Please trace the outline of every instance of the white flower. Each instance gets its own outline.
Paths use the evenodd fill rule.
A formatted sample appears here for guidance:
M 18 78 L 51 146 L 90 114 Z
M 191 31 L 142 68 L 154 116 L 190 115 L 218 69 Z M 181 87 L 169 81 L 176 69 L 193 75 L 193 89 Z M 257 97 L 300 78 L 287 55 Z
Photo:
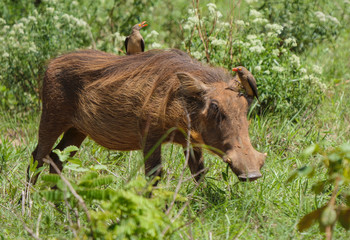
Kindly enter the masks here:
M 246 23 L 242 20 L 237 20 L 235 21 L 236 25 L 240 26 L 244 26 L 245 24 Z
M 315 76 L 311 74 L 312 75 L 305 75 L 300 79 L 306 81 L 307 80 L 311 81 L 311 83 L 317 86 L 324 92 L 327 88 L 327 86 L 323 83 L 320 81 L 320 79 Z
M 335 17 L 328 15 L 327 14 L 327 19 L 328 19 L 334 23 L 338 25 L 340 25 L 340 24 L 339 20 Z
M 58 19 L 60 18 L 56 15 L 52 18 L 56 21 L 60 20 Z
M 305 74 L 307 71 L 305 68 L 302 68 L 299 70 L 300 72 Z
M 248 40 L 257 39 L 257 36 L 255 35 L 247 35 L 247 37 L 246 37 Z
M 265 49 L 263 46 L 260 46 L 256 45 L 258 46 L 253 46 L 248 49 L 252 52 L 259 53 L 260 53 L 266 50 Z
M 188 12 L 190 16 L 191 15 L 195 14 L 195 10 L 190 8 L 189 10 L 188 8 Z
M 125 40 L 125 36 L 123 36 L 118 32 L 117 31 L 114 35 L 117 42 L 124 42 Z
M 23 23 L 18 23 L 13 25 L 13 29 L 16 30 L 23 29 L 24 26 Z
M 272 51 L 272 55 L 276 57 L 279 56 L 280 52 L 279 49 L 275 49 L 273 50 Z
M 326 20 L 326 16 L 323 12 L 317 11 L 316 10 L 315 14 L 318 19 L 322 22 L 325 22 Z
M 258 18 L 263 16 L 262 13 L 261 13 L 258 11 L 254 9 L 251 9 L 249 13 L 249 15 L 255 18 Z
M 275 32 L 269 32 L 266 34 L 267 36 L 268 37 L 270 38 L 271 37 L 276 37 L 279 35 Z
M 215 39 L 211 41 L 211 44 L 215 46 L 226 45 L 227 42 L 225 40 L 221 39 Z
M 251 46 L 252 45 L 248 42 L 244 42 L 240 45 L 242 45 L 242 47 L 247 48 Z
M 283 26 L 282 26 L 278 24 L 266 24 L 266 28 L 274 31 L 278 33 L 278 34 L 282 34 L 281 33 L 283 29 Z
M 162 45 L 158 43 L 152 43 L 151 46 L 152 49 L 158 49 L 162 47 Z
M 263 72 L 264 74 L 269 75 L 271 73 L 269 72 L 271 71 L 267 70 Z
M 255 72 L 260 72 L 261 70 L 261 66 L 256 66 L 254 69 Z
M 200 59 L 204 56 L 203 55 L 201 52 L 195 51 L 197 52 L 192 52 L 191 54 L 194 58 L 199 59 Z
M 289 59 L 290 61 L 294 66 L 299 67 L 300 65 L 300 58 L 297 56 L 293 54 L 292 54 Z
M 213 3 L 208 3 L 207 6 L 210 13 L 210 14 L 214 15 L 216 12 L 216 5 Z
M 289 38 L 285 39 L 285 45 L 289 46 L 287 45 L 289 45 L 293 47 L 297 46 L 296 39 L 294 38 Z
M 246 3 L 250 4 L 256 2 L 258 2 L 258 0 L 245 0 Z
M 321 67 L 317 65 L 313 65 L 313 71 L 318 74 L 322 74 L 323 71 Z
M 283 67 L 277 66 L 273 66 L 271 69 L 276 72 L 281 73 L 285 70 Z
M 64 14 L 62 15 L 62 19 L 63 19 L 67 21 L 71 20 L 70 19 L 70 15 L 66 14 Z
M 27 18 L 21 18 L 20 21 L 24 23 L 26 26 L 28 24 L 30 20 Z
M 188 23 L 186 23 L 183 25 L 183 29 L 188 30 L 192 30 L 193 29 L 193 25 Z
M 76 1 L 74 1 L 70 4 L 73 6 L 78 6 L 80 4 Z
M 33 16 L 29 16 L 28 19 L 33 22 L 36 22 L 37 19 Z
M 7 52 L 4 52 L 2 56 L 2 57 L 6 58 L 10 56 Z
M 51 7 L 48 7 L 47 9 L 46 7 L 46 11 L 49 13 L 53 13 L 55 9 Z
M 5 32 L 11 28 L 7 25 L 5 25 L 4 27 L 3 25 L 2 32 Z
M 2 18 L 0 18 L 0 25 L 5 25 L 6 23 L 6 21 Z
M 76 17 L 72 17 L 72 19 L 76 22 L 77 26 L 81 27 L 85 27 L 89 25 L 84 21 L 85 20 L 74 18 Z
M 197 16 L 193 16 L 188 18 L 188 22 L 195 24 L 198 24 L 199 22 L 199 20 Z
M 261 24 L 265 24 L 268 23 L 268 20 L 264 18 L 257 18 L 253 20 L 253 23 Z
M 154 37 L 157 37 L 159 34 L 157 31 L 153 30 L 146 36 L 146 40 L 147 39 Z
M 37 51 L 36 45 L 33 43 L 31 43 L 31 46 L 27 49 L 31 52 L 36 53 Z
M 216 12 L 217 18 L 221 18 L 223 16 L 221 12 L 219 11 Z

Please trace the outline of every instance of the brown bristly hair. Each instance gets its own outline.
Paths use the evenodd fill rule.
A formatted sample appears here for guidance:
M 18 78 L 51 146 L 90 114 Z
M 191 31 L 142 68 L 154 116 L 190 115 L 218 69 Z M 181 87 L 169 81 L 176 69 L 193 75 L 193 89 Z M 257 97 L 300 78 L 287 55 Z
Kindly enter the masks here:
M 166 114 L 167 106 L 170 102 L 170 99 L 177 97 L 180 83 L 176 76 L 176 72 L 184 72 L 189 74 L 204 83 L 209 84 L 220 81 L 228 82 L 232 80 L 231 74 L 223 68 L 213 67 L 201 63 L 180 50 L 171 49 L 169 50 L 152 50 L 138 54 L 126 56 L 119 56 L 95 50 L 87 50 L 74 52 L 63 55 L 51 61 L 49 67 L 58 70 L 64 67 L 64 76 L 70 78 L 75 81 L 79 79 L 83 86 L 78 86 L 90 91 L 112 91 L 116 99 L 125 94 L 134 94 L 133 98 L 142 103 L 142 112 L 153 115 L 152 119 L 162 118 Z M 132 107 L 137 104 L 119 102 L 126 107 Z M 89 101 L 100 101 L 100 99 L 95 99 L 90 95 L 87 97 Z M 132 89 L 132 92 L 125 93 L 122 89 Z M 148 109 L 147 105 L 152 100 L 152 109 Z M 108 100 L 113 101 L 113 99 Z

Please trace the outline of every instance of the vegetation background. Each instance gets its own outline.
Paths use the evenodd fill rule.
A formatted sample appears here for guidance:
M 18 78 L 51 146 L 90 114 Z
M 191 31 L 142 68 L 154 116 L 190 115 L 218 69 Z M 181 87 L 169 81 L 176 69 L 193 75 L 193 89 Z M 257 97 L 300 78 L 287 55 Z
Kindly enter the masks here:
M 0 239 L 65 239 L 78 238 L 119 239 L 320 239 L 330 235 L 323 225 L 333 226 L 333 239 L 349 239 L 350 235 L 347 231 L 350 213 L 338 211 L 334 222 L 331 214 L 310 218 L 308 224 L 320 221 L 320 229 L 315 225 L 301 232 L 299 222 L 303 216 L 328 204 L 344 207 L 350 204 L 348 195 L 350 148 L 350 2 L 346 0 L 327 1 L 295 0 L 228 0 L 222 1 L 148 0 L 84 0 L 70 1 L 48 0 L 1 0 L 0 5 L 0 225 Z M 165 172 L 157 190 L 148 198 L 150 188 L 143 175 L 141 152 L 123 152 L 109 151 L 87 139 L 74 159 L 68 158 L 69 149 L 60 153 L 61 160 L 67 162 L 62 175 L 66 180 L 47 174 L 47 169 L 35 169 L 35 163 L 31 165 L 33 175 L 40 170 L 44 172 L 30 195 L 25 195 L 25 172 L 36 144 L 40 112 L 40 80 L 48 60 L 63 53 L 77 49 L 92 48 L 124 55 L 123 43 L 133 25 L 144 20 L 150 25 L 141 31 L 146 41 L 146 50 L 154 48 L 180 48 L 202 62 L 227 68 L 240 65 L 246 66 L 257 79 L 262 105 L 254 103 L 249 114 L 251 140 L 256 150 L 269 153 L 263 170 L 263 178 L 251 183 L 240 183 L 220 159 L 210 154 L 205 154 L 205 163 L 209 170 L 203 182 L 198 185 L 192 181 L 189 171 L 184 169 L 185 157 L 178 145 L 163 145 Z M 339 168 L 332 168 L 332 153 L 339 154 Z M 70 189 L 69 185 L 82 197 L 80 202 Z M 51 184 L 57 184 L 58 190 L 49 190 Z

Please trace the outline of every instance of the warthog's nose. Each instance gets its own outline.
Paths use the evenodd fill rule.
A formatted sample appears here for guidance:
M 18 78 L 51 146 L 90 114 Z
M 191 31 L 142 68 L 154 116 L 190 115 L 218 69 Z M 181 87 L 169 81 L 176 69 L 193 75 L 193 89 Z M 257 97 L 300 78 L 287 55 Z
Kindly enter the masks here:
M 248 181 L 246 180 L 252 181 L 256 180 L 261 177 L 262 177 L 262 174 L 261 173 L 257 171 L 258 172 L 252 172 L 245 174 L 247 173 L 241 174 L 239 175 L 238 178 L 240 181 Z

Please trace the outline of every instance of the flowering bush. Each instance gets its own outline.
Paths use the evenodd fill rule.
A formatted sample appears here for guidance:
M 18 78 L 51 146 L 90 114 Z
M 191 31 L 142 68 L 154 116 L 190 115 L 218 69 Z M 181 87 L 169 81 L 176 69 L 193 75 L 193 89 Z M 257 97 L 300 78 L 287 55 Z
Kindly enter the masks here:
M 91 45 L 91 33 L 89 25 L 83 20 L 68 14 L 64 14 L 53 7 L 46 7 L 39 14 L 37 10 L 32 11 L 32 15 L 16 20 L 14 24 L 8 24 L 5 19 L 0 18 L 0 28 L 2 28 L 0 38 L 1 43 L 0 48 L 0 62 L 2 63 L 0 67 L 0 85 L 4 91 L 4 97 L 1 103 L 4 107 L 14 107 L 18 104 L 28 105 L 34 102 L 37 98 L 39 92 L 40 82 L 40 75 L 44 69 L 46 61 L 60 52 L 71 50 L 85 46 Z
M 191 55 L 199 60 L 206 61 L 230 69 L 235 66 L 243 65 L 254 74 L 257 81 L 261 101 L 265 111 L 287 111 L 292 115 L 306 105 L 310 106 L 320 100 L 319 96 L 326 88 L 325 84 L 321 82 L 320 77 L 321 71 L 306 70 L 307 68 L 300 58 L 291 50 L 298 46 L 297 39 L 292 36 L 286 39 L 282 40 L 282 34 L 285 27 L 276 23 L 271 22 L 265 17 L 264 13 L 251 8 L 246 21 L 240 20 L 230 23 L 220 19 L 222 15 L 216 8 L 214 4 L 211 3 L 207 5 L 208 9 L 208 15 L 201 13 L 199 8 L 190 9 L 188 13 L 188 17 L 183 24 L 183 31 L 184 37 L 183 46 Z
M 263 0 L 261 1 L 251 0 L 244 1 L 251 7 L 259 9 L 261 16 L 265 16 L 269 22 L 281 25 L 284 30 L 280 32 L 280 37 L 282 41 L 291 37 L 295 38 L 298 44 L 292 48 L 300 52 L 304 51 L 309 47 L 314 46 L 318 41 L 316 40 L 333 40 L 338 36 L 341 29 L 341 23 L 346 15 L 350 10 L 349 1 L 345 0 L 335 4 L 332 2 L 323 1 L 321 3 L 313 1 L 287 0 L 278 1 L 270 0 Z

